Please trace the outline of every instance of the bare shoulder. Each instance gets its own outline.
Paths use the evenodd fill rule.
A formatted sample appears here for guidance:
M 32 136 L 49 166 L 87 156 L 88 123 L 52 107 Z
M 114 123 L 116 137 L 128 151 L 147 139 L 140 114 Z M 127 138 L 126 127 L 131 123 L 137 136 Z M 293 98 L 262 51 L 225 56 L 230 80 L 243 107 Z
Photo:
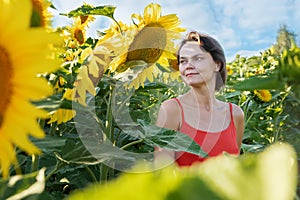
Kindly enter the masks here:
M 235 119 L 242 119 L 243 121 L 244 117 L 244 113 L 242 109 L 237 105 L 233 103 L 231 103 L 232 105 L 232 109 L 233 115 Z
M 158 114 L 156 125 L 167 128 L 175 130 L 178 130 L 179 125 L 180 127 L 181 118 L 181 114 L 180 108 L 178 104 L 175 99 L 171 99 L 163 102 L 160 107 Z
M 172 114 L 179 114 L 180 112 L 179 106 L 175 99 L 171 99 L 164 101 L 161 105 L 161 109 L 163 109 L 169 113 Z
M 244 132 L 244 125 L 245 127 L 244 120 L 244 113 L 242 109 L 238 106 L 237 105 L 232 103 L 232 112 L 236 129 L 237 133 L 237 142 L 239 149 L 241 148 Z

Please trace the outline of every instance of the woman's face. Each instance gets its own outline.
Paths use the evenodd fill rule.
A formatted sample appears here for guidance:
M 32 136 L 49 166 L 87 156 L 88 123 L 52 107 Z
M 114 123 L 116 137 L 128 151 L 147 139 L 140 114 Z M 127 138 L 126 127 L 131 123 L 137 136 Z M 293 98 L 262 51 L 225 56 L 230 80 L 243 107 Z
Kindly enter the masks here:
M 216 80 L 216 73 L 214 73 L 219 71 L 219 67 L 212 58 L 211 54 L 205 51 L 200 48 L 197 42 L 192 41 L 188 41 L 188 42 L 184 44 L 180 50 L 179 55 L 179 68 L 182 78 L 185 82 L 187 84 L 194 87 L 202 85 L 208 86 L 208 84 L 214 84 L 215 86 Z

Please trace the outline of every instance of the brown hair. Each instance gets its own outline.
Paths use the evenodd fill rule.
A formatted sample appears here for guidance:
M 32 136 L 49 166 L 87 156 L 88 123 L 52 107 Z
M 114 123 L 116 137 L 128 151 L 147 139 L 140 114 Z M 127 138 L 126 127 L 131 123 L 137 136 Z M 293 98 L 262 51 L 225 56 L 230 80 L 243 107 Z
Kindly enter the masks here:
M 179 60 L 179 54 L 182 47 L 188 41 L 194 41 L 198 42 L 200 48 L 211 54 L 211 55 L 213 59 L 216 63 L 220 63 L 220 69 L 216 79 L 216 83 L 215 90 L 217 91 L 219 90 L 225 85 L 227 77 L 226 62 L 224 51 L 222 47 L 218 41 L 212 37 L 207 35 L 201 34 L 197 32 L 193 31 L 193 32 L 188 33 L 186 37 L 181 43 L 177 52 L 177 62 L 180 63 Z

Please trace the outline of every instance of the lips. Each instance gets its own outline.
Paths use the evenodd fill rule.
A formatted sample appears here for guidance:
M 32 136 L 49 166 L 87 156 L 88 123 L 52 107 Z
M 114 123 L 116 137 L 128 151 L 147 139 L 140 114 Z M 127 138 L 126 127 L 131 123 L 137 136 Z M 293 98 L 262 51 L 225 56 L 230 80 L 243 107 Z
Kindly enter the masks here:
M 186 77 L 191 76 L 198 75 L 200 73 L 188 73 L 184 76 L 188 76 Z

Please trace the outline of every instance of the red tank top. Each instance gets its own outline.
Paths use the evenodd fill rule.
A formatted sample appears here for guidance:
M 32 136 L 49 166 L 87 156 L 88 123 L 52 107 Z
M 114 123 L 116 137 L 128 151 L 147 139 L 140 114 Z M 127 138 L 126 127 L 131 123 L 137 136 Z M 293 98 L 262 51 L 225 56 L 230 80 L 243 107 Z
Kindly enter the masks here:
M 239 150 L 236 139 L 236 129 L 234 123 L 232 112 L 232 105 L 233 104 L 229 103 L 230 111 L 230 115 L 231 119 L 228 127 L 220 132 L 210 132 L 199 130 L 194 128 L 185 121 L 184 116 L 183 108 L 178 98 L 174 98 L 180 106 L 181 112 L 182 123 L 181 125 L 180 132 L 184 133 L 193 138 L 195 142 L 199 144 L 204 151 L 208 154 L 208 157 L 213 157 L 226 152 L 230 154 L 239 154 Z M 176 155 L 176 161 L 179 166 L 189 166 L 196 162 L 202 162 L 208 158 L 203 158 L 194 154 L 186 152 L 176 152 L 175 157 Z

